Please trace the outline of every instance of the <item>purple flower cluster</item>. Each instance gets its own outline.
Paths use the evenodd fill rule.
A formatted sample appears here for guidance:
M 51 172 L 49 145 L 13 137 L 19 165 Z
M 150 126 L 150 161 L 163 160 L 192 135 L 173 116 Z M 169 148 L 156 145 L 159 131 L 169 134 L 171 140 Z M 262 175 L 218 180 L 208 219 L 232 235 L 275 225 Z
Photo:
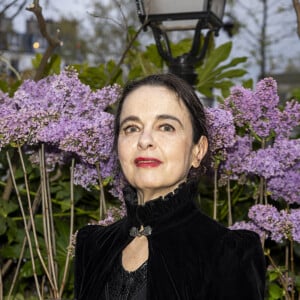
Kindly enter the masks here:
M 292 239 L 295 241 L 300 243 L 300 209 L 293 209 L 289 211 L 283 210 L 278 211 L 274 206 L 270 205 L 263 205 L 259 204 L 251 207 L 249 211 L 248 216 L 250 220 L 249 222 L 238 222 L 233 225 L 230 229 L 246 229 L 251 230 L 256 232 L 263 238 L 268 238 L 268 237 L 276 242 L 282 242 L 288 239 Z
M 207 120 L 208 124 L 210 145 L 210 149 L 213 155 L 224 160 L 227 154 L 226 150 L 234 145 L 235 141 L 235 129 L 233 117 L 231 112 L 220 108 L 207 108 L 206 111 Z
M 271 196 L 275 200 L 284 199 L 286 202 L 291 204 L 294 203 L 300 204 L 300 165 L 299 163 L 287 170 L 280 176 L 275 176 L 267 181 L 267 189 Z
M 111 224 L 124 217 L 126 213 L 125 207 L 124 203 L 123 203 L 120 209 L 113 207 L 107 210 L 106 217 L 102 220 L 99 221 L 98 224 L 103 226 L 107 226 Z
M 234 145 L 226 149 L 227 156 L 221 167 L 221 178 L 229 178 L 234 179 L 245 178 L 262 177 L 266 179 L 267 183 L 267 190 L 275 200 L 282 199 L 289 203 L 300 203 L 300 182 L 299 178 L 300 166 L 300 139 L 292 139 L 293 129 L 300 124 L 300 103 L 293 101 L 288 101 L 282 109 L 279 108 L 279 98 L 277 94 L 277 83 L 271 78 L 267 78 L 257 83 L 255 92 L 241 87 L 234 87 L 230 95 L 221 107 L 230 112 L 233 116 L 233 120 L 236 127 L 236 136 Z M 228 139 L 233 135 L 229 132 Z M 226 135 L 226 130 L 221 134 Z M 217 131 L 218 127 L 212 127 Z M 215 133 L 216 138 L 219 133 Z
M 46 152 L 45 156 L 48 169 L 52 170 L 56 163 L 60 163 L 66 157 L 73 156 L 77 157 L 78 164 L 75 173 L 75 179 L 78 184 L 87 187 L 96 183 L 98 177 L 96 173 L 95 164 L 100 163 L 101 177 L 105 178 L 112 175 L 115 163 L 111 158 L 116 158 L 112 155 L 113 131 L 113 115 L 104 111 L 119 98 L 120 89 L 119 85 L 108 86 L 93 92 L 90 87 L 80 82 L 78 75 L 74 70 L 65 70 L 58 75 L 50 76 L 37 82 L 26 80 L 15 93 L 14 97 L 10 98 L 5 94 L 0 93 L 0 149 L 6 146 L 23 145 L 37 145 L 42 142 L 47 145 L 46 149 L 51 149 L 55 151 Z M 37 154 L 32 154 L 32 161 L 37 161 Z
M 255 92 L 241 87 L 234 87 L 231 92 L 231 94 L 225 101 L 224 108 L 232 112 L 235 123 L 238 127 L 248 128 L 253 133 L 261 138 L 267 138 L 274 133 L 275 133 L 279 136 L 289 137 L 293 129 L 300 121 L 300 104 L 294 101 L 289 102 L 282 112 L 279 108 L 279 97 L 277 93 L 277 84 L 275 80 L 271 78 L 265 78 L 257 83 Z
M 244 167 L 245 162 L 248 158 L 251 155 L 253 138 L 251 136 L 247 135 L 246 135 L 242 137 L 237 135 L 236 137 L 236 141 L 234 145 L 234 146 L 227 150 L 227 158 L 221 168 L 224 173 L 229 174 L 232 179 L 237 179 L 238 175 L 243 174 L 245 170 Z

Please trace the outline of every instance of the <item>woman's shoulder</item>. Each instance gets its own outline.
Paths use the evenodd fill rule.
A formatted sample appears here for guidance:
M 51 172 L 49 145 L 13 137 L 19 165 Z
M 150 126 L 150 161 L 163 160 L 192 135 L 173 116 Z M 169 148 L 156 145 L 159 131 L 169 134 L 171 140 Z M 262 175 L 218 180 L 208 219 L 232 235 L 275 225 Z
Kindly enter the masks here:
M 263 248 L 258 234 L 252 231 L 246 230 L 233 230 L 227 229 L 223 236 L 218 242 L 217 252 L 217 256 L 223 260 L 227 258 L 229 260 L 233 259 L 241 263 L 253 260 L 253 259 L 261 262 L 262 264 L 264 259 Z
M 250 245 L 257 245 L 257 244 L 261 246 L 260 239 L 258 234 L 252 231 L 246 230 L 234 230 L 230 229 L 217 221 L 208 216 L 199 210 L 195 218 L 193 217 L 192 226 L 197 228 L 204 233 L 209 235 L 217 239 L 217 241 L 227 247 L 232 248 L 247 247 Z
M 246 230 L 228 230 L 219 242 L 218 249 L 215 254 L 214 260 L 215 264 L 215 275 L 214 279 L 215 283 L 218 288 L 219 299 L 248 299 L 254 300 L 263 299 L 264 292 L 266 265 L 262 245 L 259 236 L 254 232 Z
M 76 239 L 76 246 L 77 246 L 83 243 L 86 244 L 90 242 L 92 243 L 96 241 L 102 236 L 106 233 L 110 233 L 112 231 L 118 230 L 124 221 L 124 219 L 122 219 L 118 221 L 107 226 L 96 224 L 89 224 L 84 226 L 77 231 L 75 241 Z
M 223 236 L 220 242 L 224 245 L 222 246 L 232 249 L 248 249 L 254 247 L 258 247 L 262 248 L 262 246 L 259 235 L 256 233 L 252 231 L 246 230 L 235 230 L 227 229 Z

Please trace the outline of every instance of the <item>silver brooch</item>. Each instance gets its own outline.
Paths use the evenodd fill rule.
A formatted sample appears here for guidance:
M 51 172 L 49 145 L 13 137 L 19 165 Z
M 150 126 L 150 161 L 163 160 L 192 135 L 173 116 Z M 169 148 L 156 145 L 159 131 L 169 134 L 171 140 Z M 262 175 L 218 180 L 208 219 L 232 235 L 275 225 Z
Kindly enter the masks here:
M 152 231 L 151 225 L 150 227 L 149 225 L 145 227 L 143 226 L 141 226 L 139 230 L 137 227 L 132 227 L 129 232 L 130 236 L 134 237 L 147 236 L 151 235 Z

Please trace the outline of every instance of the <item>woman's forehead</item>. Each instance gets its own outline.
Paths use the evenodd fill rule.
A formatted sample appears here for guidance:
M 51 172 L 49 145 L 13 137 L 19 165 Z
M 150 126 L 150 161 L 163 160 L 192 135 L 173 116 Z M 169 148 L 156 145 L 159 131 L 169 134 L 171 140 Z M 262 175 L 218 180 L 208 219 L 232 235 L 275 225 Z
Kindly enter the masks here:
M 164 111 L 166 112 L 171 111 L 175 112 L 180 111 L 186 114 L 187 110 L 185 105 L 175 92 L 163 86 L 150 86 L 146 85 L 138 88 L 128 94 L 124 101 L 121 113 L 121 117 L 124 113 L 128 113 L 130 111 L 140 113 L 147 111 L 155 112 Z

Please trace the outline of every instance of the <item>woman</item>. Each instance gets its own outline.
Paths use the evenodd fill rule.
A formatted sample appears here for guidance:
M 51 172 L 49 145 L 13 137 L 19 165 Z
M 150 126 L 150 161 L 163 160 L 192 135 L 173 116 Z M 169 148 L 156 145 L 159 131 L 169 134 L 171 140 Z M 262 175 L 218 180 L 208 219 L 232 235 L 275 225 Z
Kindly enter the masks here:
M 95 225 L 87 226 L 80 230 L 77 236 L 75 259 L 75 295 L 77 300 L 122 299 L 154 299 L 257 300 L 263 299 L 265 270 L 264 258 L 259 238 L 255 233 L 248 231 L 231 231 L 201 213 L 194 201 L 197 193 L 197 179 L 208 149 L 208 137 L 204 109 L 192 88 L 182 80 L 171 74 L 149 76 L 143 79 L 129 83 L 125 88 L 119 102 L 115 123 L 115 146 L 123 174 L 128 182 L 128 186 L 124 191 L 127 213 L 126 217 L 107 227 Z

